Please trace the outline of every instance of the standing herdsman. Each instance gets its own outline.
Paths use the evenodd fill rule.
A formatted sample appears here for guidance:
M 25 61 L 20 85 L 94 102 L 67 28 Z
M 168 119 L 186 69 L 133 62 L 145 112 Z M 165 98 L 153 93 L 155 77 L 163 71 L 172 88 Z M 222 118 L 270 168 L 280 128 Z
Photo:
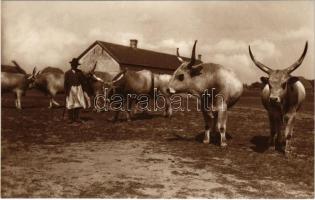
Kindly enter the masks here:
M 80 64 L 78 60 L 79 59 L 73 58 L 71 62 L 70 61 L 71 67 L 72 68 L 65 73 L 65 78 L 64 85 L 66 96 L 66 107 L 68 110 L 68 116 L 71 124 L 73 122 L 77 122 L 81 123 L 81 121 L 79 117 L 79 113 L 80 109 L 84 108 L 85 109 L 89 103 L 87 97 L 87 96 L 84 90 L 85 78 L 83 73 L 81 70 L 77 69 Z

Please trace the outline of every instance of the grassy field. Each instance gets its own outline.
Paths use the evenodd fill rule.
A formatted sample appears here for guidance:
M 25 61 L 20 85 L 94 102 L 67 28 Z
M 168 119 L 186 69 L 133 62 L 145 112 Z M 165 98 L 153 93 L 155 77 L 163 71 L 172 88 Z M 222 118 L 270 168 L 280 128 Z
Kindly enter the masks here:
M 293 154 L 288 158 L 266 146 L 269 133 L 267 113 L 262 107 L 258 91 L 245 92 L 239 102 L 229 111 L 228 128 L 228 148 L 222 149 L 216 144 L 206 145 L 202 143 L 204 123 L 200 112 L 175 112 L 172 119 L 166 119 L 158 112 L 147 114 L 136 114 L 132 122 L 121 121 L 116 123 L 111 122 L 112 113 L 107 112 L 99 113 L 88 111 L 80 113 L 85 123 L 79 127 L 71 126 L 62 118 L 63 108 L 48 110 L 48 98 L 39 93 L 31 91 L 23 100 L 22 105 L 24 109 L 19 111 L 14 108 L 13 95 L 2 95 L 1 124 L 1 197 L 80 197 L 127 198 L 131 197 L 142 198 L 254 198 L 314 198 L 314 95 L 309 93 L 297 117 L 293 139 Z M 63 96 L 59 95 L 57 100 L 62 103 Z

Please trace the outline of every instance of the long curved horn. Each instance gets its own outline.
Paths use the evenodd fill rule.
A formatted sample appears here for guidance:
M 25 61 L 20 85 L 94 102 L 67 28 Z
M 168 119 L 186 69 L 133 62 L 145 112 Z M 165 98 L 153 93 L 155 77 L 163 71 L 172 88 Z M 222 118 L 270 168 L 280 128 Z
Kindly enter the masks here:
M 41 72 L 41 70 L 40 70 L 36 73 L 35 77 L 37 77 Z
M 256 61 L 251 51 L 250 45 L 249 47 L 249 53 L 251 58 L 255 65 L 263 71 L 268 74 L 271 74 L 269 73 L 273 70 L 271 69 L 258 61 Z
M 90 71 L 90 73 L 94 73 L 95 70 L 97 65 L 97 61 L 96 61 L 93 67 Z
M 22 70 L 22 67 L 14 60 L 10 61 L 19 69 L 21 73 L 26 74 L 27 74 L 23 68 Z
M 179 61 L 183 63 L 185 61 L 180 57 L 179 52 L 179 48 L 177 48 L 176 53 L 176 55 Z
M 35 76 L 36 72 L 36 66 L 35 66 L 32 73 L 32 76 Z
M 308 46 L 308 42 L 307 40 L 304 48 L 304 50 L 301 56 L 294 64 L 287 68 L 288 73 L 290 74 L 291 73 L 299 67 L 302 63 L 307 52 Z
M 196 61 L 195 52 L 197 40 L 195 40 L 194 45 L 192 50 L 192 54 L 190 62 L 189 62 L 188 66 L 190 66 L 194 65 L 195 61 Z
M 112 80 L 112 83 L 116 82 L 122 78 L 125 74 L 127 71 L 128 70 L 124 69 L 116 75 Z

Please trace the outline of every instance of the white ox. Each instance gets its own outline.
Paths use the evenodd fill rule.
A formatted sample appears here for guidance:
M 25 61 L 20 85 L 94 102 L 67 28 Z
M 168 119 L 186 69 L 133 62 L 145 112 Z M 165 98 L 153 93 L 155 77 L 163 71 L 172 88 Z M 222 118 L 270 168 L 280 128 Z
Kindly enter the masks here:
M 115 76 L 110 84 L 113 90 L 109 91 L 109 97 L 113 94 L 119 95 L 123 97 L 124 103 L 126 105 L 130 108 L 132 107 L 132 102 L 138 99 L 128 98 L 133 95 L 154 95 L 154 90 L 161 93 L 165 100 L 164 116 L 171 117 L 172 113 L 172 110 L 170 102 L 169 94 L 167 91 L 169 82 L 172 76 L 167 74 L 155 74 L 148 70 L 134 71 L 128 70 L 124 70 Z M 131 121 L 130 111 L 131 110 L 127 109 L 126 114 L 128 121 Z M 113 120 L 115 121 L 118 119 L 119 111 L 115 111 L 115 115 Z
M 1 71 L 1 93 L 13 92 L 14 93 L 16 97 L 15 101 L 15 105 L 17 109 L 22 109 L 21 103 L 21 99 L 25 94 L 26 90 L 29 89 L 30 84 L 35 80 L 36 76 L 36 68 L 33 69 L 33 73 L 31 74 L 26 74 L 26 73 L 15 61 L 11 61 L 16 65 L 17 70 L 15 70 L 19 73 L 11 72 Z
M 45 94 L 49 96 L 50 100 L 48 109 L 53 107 L 53 105 L 60 106 L 60 104 L 56 101 L 54 99 L 57 94 L 57 93 L 61 93 L 64 92 L 64 73 L 61 69 L 53 67 L 45 67 L 39 75 L 37 75 L 35 80 L 31 85 L 31 87 L 33 87 L 39 90 Z M 85 78 L 85 83 L 83 86 L 87 94 L 85 94 L 88 100 L 89 98 L 90 100 L 89 96 L 93 96 L 96 93 L 101 93 L 102 88 L 95 88 L 98 87 L 102 87 L 104 82 L 103 80 L 95 75 L 95 73 L 96 63 L 93 68 L 88 72 L 83 74 Z M 89 99 L 89 108 L 91 103 Z
M 231 70 L 220 65 L 211 63 L 207 63 L 195 64 L 196 61 L 195 56 L 195 50 L 197 41 L 195 41 L 192 52 L 192 56 L 190 62 L 185 62 L 178 56 L 179 60 L 183 62 L 181 65 L 174 73 L 169 85 L 169 91 L 171 94 L 184 92 L 191 93 L 201 98 L 201 110 L 203 114 L 205 125 L 205 134 L 203 142 L 206 143 L 210 143 L 210 128 L 212 132 L 218 131 L 220 134 L 220 145 L 223 147 L 227 145 L 226 140 L 227 109 L 236 103 L 240 97 L 243 91 L 243 84 Z M 213 95 L 204 95 L 207 91 Z
M 249 45 L 249 53 L 252 60 L 259 69 L 268 74 L 269 77 L 260 77 L 261 80 L 265 85 L 262 91 L 262 102 L 265 108 L 268 112 L 268 114 L 270 125 L 270 134 L 269 145 L 274 145 L 276 150 L 284 151 L 286 154 L 290 153 L 290 144 L 293 133 L 293 128 L 296 114 L 305 98 L 306 95 L 304 87 L 297 77 L 289 75 L 300 66 L 306 54 L 308 46 L 308 43 L 306 42 L 304 50 L 301 56 L 294 64 L 287 68 L 282 70 L 274 70 L 255 60 Z M 284 128 L 284 134 L 282 133 Z

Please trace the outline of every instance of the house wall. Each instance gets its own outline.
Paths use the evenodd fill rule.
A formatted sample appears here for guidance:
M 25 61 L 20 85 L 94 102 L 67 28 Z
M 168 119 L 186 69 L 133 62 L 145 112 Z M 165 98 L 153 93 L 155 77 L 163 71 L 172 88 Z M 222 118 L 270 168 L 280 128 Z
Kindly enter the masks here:
M 107 72 L 111 74 L 115 74 L 119 72 L 120 71 L 120 67 L 118 63 L 100 46 L 97 44 L 87 52 L 80 60 L 81 65 L 80 68 L 84 71 L 89 71 L 94 65 L 97 60 L 97 64 L 96 71 Z
M 152 67 L 144 67 L 140 66 L 128 65 L 121 65 L 121 69 L 126 69 L 136 71 L 144 70 L 144 69 L 152 71 L 153 73 L 162 74 L 173 74 L 174 70 L 159 69 Z

